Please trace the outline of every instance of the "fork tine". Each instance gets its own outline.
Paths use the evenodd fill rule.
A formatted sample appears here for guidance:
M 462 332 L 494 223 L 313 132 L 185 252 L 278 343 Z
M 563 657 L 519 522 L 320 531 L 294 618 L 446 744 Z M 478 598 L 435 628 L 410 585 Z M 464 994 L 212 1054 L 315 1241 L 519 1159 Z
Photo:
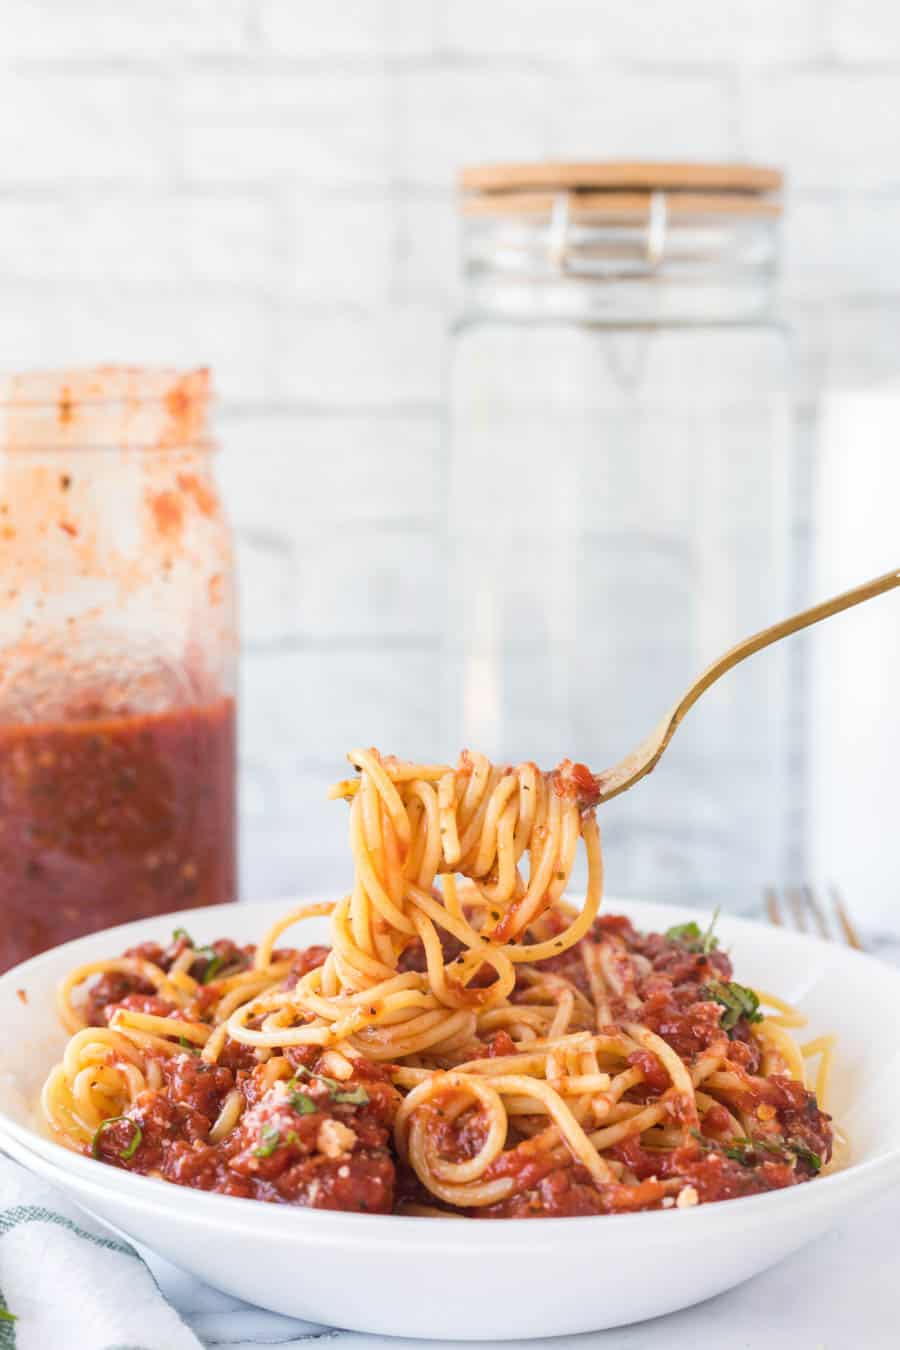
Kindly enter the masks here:
M 776 926 L 783 926 L 783 920 L 777 892 L 775 888 L 770 886 L 766 888 L 765 899 L 767 914 L 770 922 Z
M 863 950 L 863 944 L 845 906 L 842 896 L 836 885 L 832 884 L 830 888 L 832 900 L 845 940 L 849 946 L 858 950 Z
M 823 910 L 812 886 L 806 885 L 801 889 L 808 909 L 812 915 L 819 934 L 827 940 L 830 936 L 829 927 Z
M 793 927 L 804 933 L 810 931 L 810 919 L 815 931 L 826 940 L 842 941 L 852 948 L 864 951 L 864 945 L 845 905 L 840 890 L 833 884 L 829 885 L 830 905 L 824 905 L 813 886 L 807 885 L 786 888 L 780 897 L 777 887 L 768 886 L 764 893 L 766 910 L 769 921 L 776 927 Z M 829 916 L 833 911 L 830 923 Z
M 806 932 L 808 927 L 803 888 L 797 887 L 790 887 L 787 892 L 787 896 L 793 916 L 795 927 L 801 932 Z

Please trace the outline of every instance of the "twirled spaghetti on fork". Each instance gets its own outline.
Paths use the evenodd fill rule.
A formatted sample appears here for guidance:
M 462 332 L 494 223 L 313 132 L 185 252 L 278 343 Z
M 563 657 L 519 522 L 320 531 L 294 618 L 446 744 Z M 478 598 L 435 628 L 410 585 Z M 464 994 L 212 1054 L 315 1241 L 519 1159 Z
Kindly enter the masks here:
M 310 904 L 283 916 L 253 949 L 222 940 L 201 948 L 181 929 L 166 949 L 152 943 L 72 972 L 60 990 L 60 1010 L 72 1040 L 45 1084 L 42 1109 L 63 1141 L 115 1165 L 193 1186 L 290 1203 L 364 1211 L 505 1216 L 590 1214 L 687 1205 L 776 1188 L 812 1178 L 831 1155 L 831 1125 L 806 1083 L 805 1057 L 820 1057 L 817 1091 L 824 1090 L 831 1044 L 825 1037 L 799 1048 L 790 1031 L 804 1020 L 779 1000 L 736 984 L 714 934 L 690 924 L 642 937 L 622 917 L 600 917 L 602 866 L 594 779 L 585 767 L 566 761 L 549 774 L 528 763 L 504 768 L 465 751 L 456 767 L 408 763 L 361 749 L 348 756 L 358 774 L 331 791 L 349 802 L 354 889 L 336 903 Z M 331 917 L 331 948 L 278 948 L 282 935 L 306 917 Z M 564 899 L 581 840 L 587 855 L 587 891 L 580 909 Z

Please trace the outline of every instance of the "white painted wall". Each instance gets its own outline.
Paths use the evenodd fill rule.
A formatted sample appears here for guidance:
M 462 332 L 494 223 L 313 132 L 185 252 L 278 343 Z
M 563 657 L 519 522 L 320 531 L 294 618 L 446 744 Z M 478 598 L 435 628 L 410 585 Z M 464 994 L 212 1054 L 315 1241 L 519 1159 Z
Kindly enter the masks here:
M 789 176 L 784 306 L 796 329 L 807 447 L 812 445 L 820 391 L 868 388 L 888 380 L 900 365 L 900 7 L 879 0 L 446 0 L 4 0 L 0 30 L 0 364 L 7 367 L 103 360 L 213 364 L 221 395 L 222 478 L 240 541 L 245 642 L 242 748 L 246 891 L 280 893 L 323 885 L 343 844 L 344 813 L 320 800 L 341 748 L 360 738 L 405 750 L 427 750 L 437 714 L 439 563 L 431 534 L 440 511 L 439 431 L 443 345 L 456 268 L 452 180 L 460 163 L 483 159 L 561 157 L 745 158 L 783 164 Z M 374 576 L 361 575 L 361 559 L 374 560 Z

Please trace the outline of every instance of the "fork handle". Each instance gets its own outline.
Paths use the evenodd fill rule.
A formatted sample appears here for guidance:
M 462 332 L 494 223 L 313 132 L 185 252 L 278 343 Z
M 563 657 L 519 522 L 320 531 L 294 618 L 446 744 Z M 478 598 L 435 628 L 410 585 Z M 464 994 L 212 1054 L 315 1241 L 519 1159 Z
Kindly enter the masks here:
M 820 621 L 900 586 L 900 569 L 896 569 L 811 607 L 758 632 L 733 646 L 703 671 L 648 738 L 639 747 L 613 768 L 597 776 L 596 783 L 600 801 L 608 800 L 629 788 L 653 769 L 668 745 L 682 719 L 704 693 L 730 669 L 761 650 Z
M 707 667 L 676 706 L 682 718 L 706 690 L 734 666 L 775 643 L 836 614 L 891 590 L 900 585 L 900 570 L 896 570 L 870 580 L 823 601 L 787 618 L 744 639 Z
M 676 707 L 677 722 L 709 687 L 731 668 L 768 646 L 836 614 L 900 586 L 900 569 L 894 570 L 811 607 L 749 637 L 738 643 L 714 662 L 701 674 Z

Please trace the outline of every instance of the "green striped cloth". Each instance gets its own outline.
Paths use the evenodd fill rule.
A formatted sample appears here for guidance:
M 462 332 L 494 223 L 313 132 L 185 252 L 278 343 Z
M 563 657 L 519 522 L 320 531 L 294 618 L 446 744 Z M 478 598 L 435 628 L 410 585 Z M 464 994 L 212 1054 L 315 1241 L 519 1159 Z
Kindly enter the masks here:
M 212 1350 L 247 1350 L 256 1345 L 297 1347 L 318 1339 L 341 1340 L 346 1334 L 253 1307 L 212 1289 L 145 1249 L 137 1250 L 67 1200 L 64 1195 L 0 1154 L 0 1350 Z M 353 1338 L 375 1347 L 390 1344 L 378 1338 Z
M 135 1249 L 116 1238 L 50 1188 L 6 1158 L 0 1163 L 0 1350 L 134 1350 L 199 1350 L 201 1342 L 164 1298 L 150 1269 Z

